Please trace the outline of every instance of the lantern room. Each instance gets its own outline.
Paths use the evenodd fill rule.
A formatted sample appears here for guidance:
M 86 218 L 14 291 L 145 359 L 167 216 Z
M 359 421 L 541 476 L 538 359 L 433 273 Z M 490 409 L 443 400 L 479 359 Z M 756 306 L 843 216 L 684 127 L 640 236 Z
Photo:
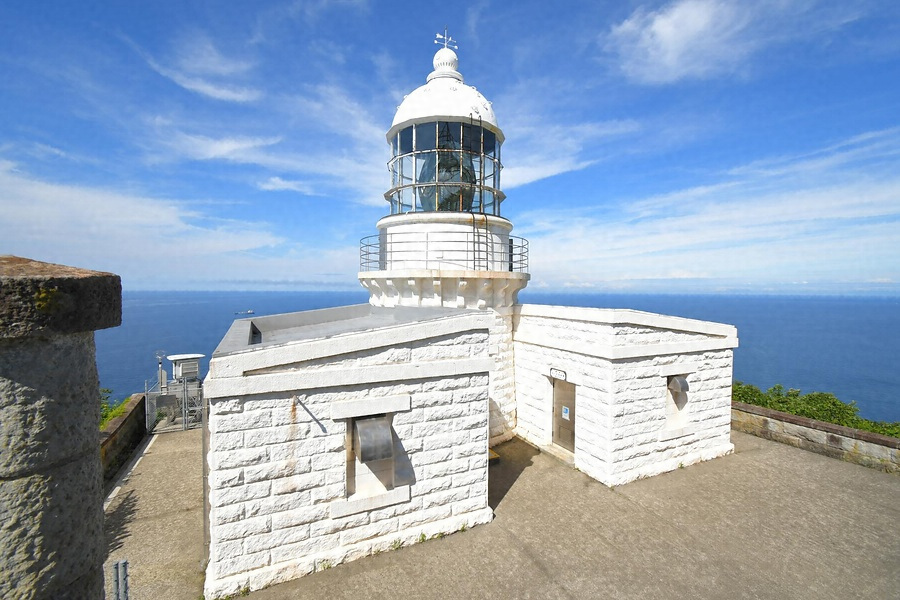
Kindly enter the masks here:
M 359 282 L 370 291 L 370 303 L 379 306 L 433 306 L 481 308 L 511 306 L 528 280 L 528 240 L 511 235 L 513 224 L 500 215 L 505 195 L 500 188 L 501 148 L 504 138 L 490 103 L 478 90 L 464 82 L 451 38 L 438 34 L 435 41 L 443 46 L 434 55 L 432 71 L 424 83 L 404 98 L 385 137 L 392 151 L 389 163 L 390 185 L 384 196 L 391 209 L 377 224 L 378 234 L 361 239 Z
M 465 84 L 458 67 L 458 55 L 448 46 L 450 38 L 443 38 L 444 47 L 436 53 L 433 62 L 434 70 L 428 77 L 426 83 L 405 97 L 386 136 L 392 150 L 390 164 L 391 186 L 384 196 L 390 204 L 390 214 L 436 211 L 469 212 L 500 216 L 500 204 L 506 196 L 500 191 L 501 147 L 504 137 L 498 125 L 489 101 L 473 87 Z

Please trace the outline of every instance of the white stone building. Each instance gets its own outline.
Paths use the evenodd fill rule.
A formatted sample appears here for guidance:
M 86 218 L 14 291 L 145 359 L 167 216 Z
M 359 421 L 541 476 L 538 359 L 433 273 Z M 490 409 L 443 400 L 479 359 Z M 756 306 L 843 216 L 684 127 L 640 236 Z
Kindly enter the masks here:
M 377 223 L 378 235 L 362 240 L 360 283 L 370 291 L 370 304 L 236 320 L 213 355 L 203 393 L 209 406 L 204 438 L 209 555 L 204 593 L 210 598 L 285 581 L 343 562 L 490 521 L 488 447 L 516 436 L 557 455 L 606 485 L 617 485 L 730 453 L 730 413 L 733 349 L 739 343 L 733 326 L 634 311 L 517 304 L 517 294 L 527 283 L 527 241 L 511 236 L 512 224 L 501 216 L 500 150 L 504 137 L 488 100 L 462 80 L 454 51 L 446 46 L 437 51 L 427 83 L 409 94 L 398 109 L 387 139 L 392 148 L 389 214 Z

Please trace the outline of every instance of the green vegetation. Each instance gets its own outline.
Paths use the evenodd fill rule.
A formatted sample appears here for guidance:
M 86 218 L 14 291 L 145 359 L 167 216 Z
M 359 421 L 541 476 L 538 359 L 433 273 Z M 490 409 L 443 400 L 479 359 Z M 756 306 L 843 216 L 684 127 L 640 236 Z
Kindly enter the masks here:
M 798 389 L 784 389 L 782 385 L 777 385 L 764 392 L 755 386 L 736 381 L 733 385 L 733 400 L 839 425 L 889 436 L 900 438 L 900 422 L 872 421 L 858 416 L 858 408 L 855 402 L 844 403 L 831 393 L 815 392 L 804 394 Z
M 111 404 L 110 399 L 113 390 L 105 388 L 100 388 L 100 395 L 101 412 L 100 429 L 102 431 L 108 422 L 114 418 L 123 415 L 126 410 L 126 401 L 122 400 L 117 404 Z

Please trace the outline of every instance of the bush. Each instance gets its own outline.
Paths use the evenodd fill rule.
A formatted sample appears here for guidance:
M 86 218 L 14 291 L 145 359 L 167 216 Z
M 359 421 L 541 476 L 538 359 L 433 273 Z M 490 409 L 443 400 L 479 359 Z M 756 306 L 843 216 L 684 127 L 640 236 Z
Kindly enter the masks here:
M 108 422 L 114 418 L 120 416 L 126 412 L 126 403 L 125 399 L 121 400 L 117 403 L 111 404 L 110 399 L 113 390 L 102 388 L 100 390 L 101 417 L 100 422 L 100 430 L 102 431 Z
M 764 392 L 752 385 L 736 381 L 733 385 L 733 400 L 830 423 L 889 436 L 900 438 L 900 422 L 872 421 L 858 416 L 859 409 L 855 402 L 844 403 L 831 393 L 815 392 L 801 395 L 801 390 L 792 388 L 785 391 L 782 385 L 777 385 Z

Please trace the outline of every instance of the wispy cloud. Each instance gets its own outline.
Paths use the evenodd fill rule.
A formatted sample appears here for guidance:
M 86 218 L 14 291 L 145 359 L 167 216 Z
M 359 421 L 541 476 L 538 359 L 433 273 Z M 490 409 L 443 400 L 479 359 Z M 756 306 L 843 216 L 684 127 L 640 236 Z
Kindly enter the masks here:
M 256 150 L 277 144 L 281 141 L 281 137 L 264 137 L 230 136 L 216 138 L 195 134 L 190 134 L 180 131 L 176 131 L 161 139 L 165 145 L 174 150 L 177 155 L 195 160 L 225 160 L 237 162 L 254 162 L 250 157 Z
M 279 115 L 279 136 L 238 133 L 224 134 L 221 122 L 204 123 L 182 119 L 156 117 L 150 120 L 150 161 L 167 162 L 188 160 L 217 161 L 259 167 L 261 171 L 257 188 L 266 190 L 289 189 L 303 193 L 332 193 L 353 202 L 375 206 L 386 206 L 382 194 L 390 183 L 385 165 L 390 153 L 380 122 L 384 120 L 373 115 L 364 103 L 338 84 L 321 84 L 310 86 L 308 93 L 283 96 L 271 104 L 271 114 Z M 310 177 L 316 181 L 315 192 L 309 181 Z
M 314 188 L 307 182 L 295 180 L 285 180 L 280 177 L 274 176 L 264 181 L 258 183 L 257 185 L 260 189 L 268 191 L 293 191 L 301 193 L 305 195 L 315 195 Z
M 821 8 L 816 0 L 742 2 L 738 0 L 674 0 L 657 10 L 637 9 L 624 21 L 611 27 L 600 39 L 603 50 L 616 57 L 620 68 L 627 77 L 640 83 L 663 84 L 686 79 L 700 79 L 742 72 L 751 57 L 762 49 L 789 40 L 796 41 L 823 30 L 839 28 L 857 17 L 858 7 L 846 6 L 839 10 L 829 7 Z
M 510 141 L 504 147 L 505 155 L 512 158 L 508 162 L 514 166 L 503 169 L 502 187 L 506 189 L 511 189 L 564 173 L 581 170 L 597 162 L 602 156 L 596 148 L 601 143 L 640 131 L 640 124 L 633 120 L 582 123 L 573 125 L 553 124 L 526 116 L 515 120 L 503 130 Z
M 195 34 L 177 43 L 172 52 L 171 65 L 164 64 L 129 38 L 122 36 L 123 40 L 134 49 L 155 72 L 187 90 L 217 100 L 240 103 L 247 103 L 259 100 L 263 95 L 262 91 L 254 87 L 235 84 L 226 78 L 246 73 L 254 66 L 252 62 L 239 59 L 230 59 L 221 54 L 211 41 L 201 34 Z
M 4 199 L 4 219 L 0 220 L 0 237 L 3 241 L 3 251 L 44 260 L 120 273 L 128 287 L 147 287 L 163 289 L 173 284 L 204 289 L 212 282 L 270 279 L 274 281 L 290 276 L 297 286 L 304 281 L 341 283 L 346 287 L 353 285 L 359 252 L 355 245 L 335 248 L 305 248 L 276 234 L 269 223 L 224 219 L 207 209 L 206 203 L 137 195 L 103 188 L 50 183 L 18 171 L 14 162 L 3 160 L 0 164 L 0 193 Z
M 741 168 L 722 173 L 722 182 L 663 195 L 606 205 L 586 206 L 566 212 L 535 211 L 519 216 L 516 229 L 531 240 L 532 270 L 535 278 L 556 286 L 576 282 L 602 287 L 644 280 L 692 278 L 714 282 L 733 279 L 736 272 L 751 283 L 852 279 L 858 281 L 897 280 L 900 270 L 900 181 L 896 168 L 878 177 L 857 172 L 851 154 L 865 153 L 873 160 L 892 160 L 896 166 L 895 144 L 900 143 L 899 133 L 888 129 L 814 153 L 824 159 L 814 166 L 802 156 L 794 160 L 779 159 L 777 171 Z

